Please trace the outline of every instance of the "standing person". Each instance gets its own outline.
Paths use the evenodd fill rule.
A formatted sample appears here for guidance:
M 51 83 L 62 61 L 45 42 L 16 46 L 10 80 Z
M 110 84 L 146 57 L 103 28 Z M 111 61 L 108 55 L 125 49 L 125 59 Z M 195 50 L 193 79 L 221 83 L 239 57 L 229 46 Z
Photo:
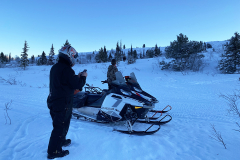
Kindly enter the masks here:
M 112 83 L 111 85 L 112 81 L 116 80 L 116 78 L 115 74 L 118 70 L 117 66 L 116 65 L 116 60 L 114 59 L 112 59 L 111 64 L 108 68 L 107 77 L 108 84 L 109 90 L 112 89 Z
M 71 116 L 72 116 L 72 110 L 74 90 L 77 89 L 81 89 L 85 85 L 87 74 L 88 73 L 84 72 L 77 74 L 76 76 L 74 70 L 70 67 L 73 67 L 75 63 L 75 57 L 77 53 L 75 49 L 69 45 L 66 45 L 59 50 L 58 61 L 55 65 L 53 65 L 50 71 L 50 86 L 49 84 L 50 92 L 47 101 L 48 108 L 50 109 L 50 113 L 52 120 L 53 129 L 51 135 L 48 146 L 48 158 L 53 159 L 59 157 L 63 157 L 69 154 L 69 150 L 62 150 L 62 146 L 67 146 L 71 144 L 71 140 L 66 138 L 67 133 L 69 128 Z

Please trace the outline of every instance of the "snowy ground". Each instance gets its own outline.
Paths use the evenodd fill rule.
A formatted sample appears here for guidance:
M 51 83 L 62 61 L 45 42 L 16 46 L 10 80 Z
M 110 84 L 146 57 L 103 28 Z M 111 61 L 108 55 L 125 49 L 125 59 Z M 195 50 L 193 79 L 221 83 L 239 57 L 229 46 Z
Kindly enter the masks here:
M 125 159 L 130 160 L 187 160 L 211 160 L 215 159 L 220 160 L 240 160 L 240 133 L 232 129 L 237 129 L 236 122 L 240 123 L 240 119 L 232 115 L 227 114 L 228 105 L 224 99 L 219 97 L 220 94 L 230 94 L 239 88 L 240 83 L 238 74 L 231 75 L 219 74 L 215 68 L 221 51 L 221 44 L 216 42 L 212 44 L 217 50 L 212 55 L 210 49 L 206 54 L 205 61 L 208 65 L 200 72 L 177 72 L 161 71 L 156 64 L 158 59 L 151 59 L 137 60 L 136 64 L 131 65 L 121 62 L 118 67 L 124 75 L 128 75 L 133 71 L 143 89 L 157 98 L 159 102 L 156 108 L 161 109 L 170 104 L 173 108 L 170 113 L 174 119 L 167 124 L 162 126 L 160 131 L 153 135 L 145 136 L 133 136 L 127 135 L 113 131 L 113 125 L 109 124 L 94 124 L 96 123 L 72 119 L 67 139 L 71 138 L 73 143 L 68 147 L 64 148 L 69 150 L 71 154 L 61 159 L 82 160 L 121 160 Z M 18 160 L 47 159 L 47 147 L 52 128 L 51 119 L 46 103 L 48 92 L 50 66 L 30 66 L 26 71 L 16 68 L 0 68 L 0 76 L 6 80 L 12 79 L 16 79 L 16 85 L 11 85 L 0 79 L 0 126 L 1 130 L 0 135 L 0 160 Z M 107 88 L 107 84 L 101 84 L 101 81 L 106 79 L 107 68 L 110 63 L 104 64 L 94 64 L 82 65 L 78 64 L 73 67 L 76 73 L 84 69 L 88 69 L 87 83 L 92 84 L 101 88 Z M 210 138 L 213 134 L 211 124 L 214 124 L 217 131 L 221 133 L 227 149 L 220 143 Z M 12 103 L 8 112 L 12 122 L 6 117 L 5 104 L 12 100 Z

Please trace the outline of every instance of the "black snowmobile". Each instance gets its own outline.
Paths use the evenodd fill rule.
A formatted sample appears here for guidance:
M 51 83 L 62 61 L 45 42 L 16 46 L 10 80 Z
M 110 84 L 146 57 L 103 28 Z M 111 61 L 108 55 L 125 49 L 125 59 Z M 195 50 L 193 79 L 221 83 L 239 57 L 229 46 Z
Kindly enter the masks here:
M 97 122 L 108 123 L 112 122 L 125 121 L 127 125 L 128 130 L 121 130 L 117 129 L 115 130 L 123 133 L 132 134 L 143 135 L 152 134 L 156 132 L 160 129 L 160 125 L 167 123 L 173 118 L 168 114 L 167 114 L 161 118 L 162 115 L 172 109 L 170 105 L 166 107 L 160 111 L 154 110 L 155 104 L 159 102 L 156 98 L 144 91 L 142 89 L 137 81 L 136 77 L 134 73 L 132 73 L 128 76 L 123 77 L 121 72 L 116 72 L 116 80 L 112 82 L 113 87 L 114 88 L 110 90 L 104 89 L 103 90 L 98 87 L 93 87 L 87 84 L 86 83 L 87 87 L 85 87 L 85 92 L 80 92 L 74 95 L 73 110 L 73 116 L 87 120 Z M 131 128 L 136 123 L 146 123 L 151 125 L 146 130 L 140 131 L 136 131 Z M 158 125 L 157 129 L 152 130 L 151 127 Z M 107 83 L 106 81 L 102 81 L 103 83 Z

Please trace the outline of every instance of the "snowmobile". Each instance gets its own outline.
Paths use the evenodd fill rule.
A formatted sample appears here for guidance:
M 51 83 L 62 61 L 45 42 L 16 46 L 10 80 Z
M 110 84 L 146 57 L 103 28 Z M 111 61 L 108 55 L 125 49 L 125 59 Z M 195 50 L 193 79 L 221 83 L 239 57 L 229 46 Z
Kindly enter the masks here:
M 137 81 L 135 74 L 133 72 L 128 76 L 123 77 L 121 72 L 115 72 L 116 80 L 112 82 L 113 87 L 111 90 L 105 89 L 101 89 L 98 87 L 93 87 L 86 83 L 87 87 L 85 87 L 85 92 L 80 92 L 74 95 L 73 108 L 73 116 L 78 118 L 77 119 L 81 118 L 95 122 L 108 123 L 122 121 L 126 121 L 127 130 L 123 130 L 115 129 L 115 131 L 130 134 L 143 135 L 147 135 L 155 133 L 160 129 L 161 125 L 170 122 L 172 118 L 169 114 L 167 114 L 161 118 L 162 115 L 172 109 L 172 107 L 168 105 L 164 109 L 160 111 L 154 110 L 155 104 L 159 102 L 155 97 L 144 91 L 142 89 Z M 132 129 L 132 126 L 136 123 L 143 123 L 150 124 L 146 130 L 138 131 Z M 157 126 L 157 128 L 153 130 L 150 129 L 154 126 Z M 102 81 L 102 83 L 107 83 L 107 81 Z

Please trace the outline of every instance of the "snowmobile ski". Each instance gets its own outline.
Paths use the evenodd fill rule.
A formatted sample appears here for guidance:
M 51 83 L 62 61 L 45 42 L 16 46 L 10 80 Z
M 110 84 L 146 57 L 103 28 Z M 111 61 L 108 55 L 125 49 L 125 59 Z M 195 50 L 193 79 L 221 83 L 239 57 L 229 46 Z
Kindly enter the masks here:
M 123 133 L 133 135 L 150 135 L 155 133 L 160 130 L 161 126 L 158 124 L 153 124 L 144 131 L 136 131 L 132 129 L 132 125 L 131 122 L 127 121 L 128 125 L 128 131 L 126 130 L 121 130 L 115 129 L 112 131 L 117 131 Z M 158 125 L 158 128 L 152 131 L 149 131 L 154 125 Z
M 150 121 L 142 120 L 137 120 L 137 122 L 142 123 L 154 124 L 159 125 L 165 124 L 171 121 L 172 119 L 173 118 L 169 115 L 165 115 L 163 118 L 158 121 L 154 121 L 148 120 Z M 165 121 L 161 121 L 163 120 L 167 117 L 169 117 L 169 119 Z
M 167 105 L 164 109 L 160 111 L 155 110 L 151 110 L 148 112 L 154 112 L 153 116 L 152 114 L 151 117 L 147 117 L 148 120 L 156 120 L 160 118 L 163 114 L 164 113 L 166 113 L 172 109 L 173 108 L 169 105 Z M 157 118 L 156 116 L 159 112 L 160 114 Z M 165 110 L 165 109 L 169 107 L 169 110 Z

